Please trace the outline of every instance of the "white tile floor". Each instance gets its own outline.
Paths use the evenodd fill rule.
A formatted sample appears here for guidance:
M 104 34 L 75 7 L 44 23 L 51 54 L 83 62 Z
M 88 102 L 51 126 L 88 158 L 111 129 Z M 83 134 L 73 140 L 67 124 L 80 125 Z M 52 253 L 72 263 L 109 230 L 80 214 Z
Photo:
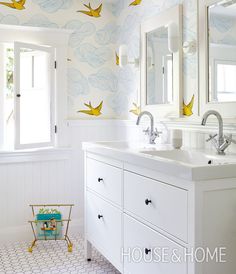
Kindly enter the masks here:
M 21 242 L 0 246 L 0 274 L 6 274 L 10 273 L 19 274 L 27 274 L 38 273 L 42 274 L 51 273 L 69 273 L 109 274 L 119 274 L 119 272 L 102 256 L 97 251 L 93 251 L 93 259 L 91 262 L 87 262 L 84 258 L 83 242 L 82 237 L 72 237 L 73 247 L 73 253 L 68 253 L 65 241 L 50 241 L 46 242 L 42 241 L 38 242 L 32 254 L 27 251 L 29 243 L 25 242 Z

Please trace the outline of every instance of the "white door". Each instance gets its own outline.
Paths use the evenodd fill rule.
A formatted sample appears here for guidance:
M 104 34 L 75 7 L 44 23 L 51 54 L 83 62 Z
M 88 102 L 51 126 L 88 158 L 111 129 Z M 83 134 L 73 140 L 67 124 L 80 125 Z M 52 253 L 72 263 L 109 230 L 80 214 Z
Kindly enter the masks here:
M 55 78 L 55 50 L 51 47 L 28 44 L 18 42 L 14 42 L 14 77 L 15 99 L 15 148 L 25 148 L 40 147 L 53 146 L 55 137 L 55 121 L 54 100 Z

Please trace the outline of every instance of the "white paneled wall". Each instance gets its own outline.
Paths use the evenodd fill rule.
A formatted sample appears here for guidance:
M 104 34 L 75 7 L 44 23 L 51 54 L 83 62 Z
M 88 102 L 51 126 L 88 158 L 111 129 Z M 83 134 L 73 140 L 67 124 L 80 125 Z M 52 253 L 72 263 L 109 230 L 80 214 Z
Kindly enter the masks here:
M 11 240 L 31 239 L 32 235 L 29 224 L 27 223 L 28 219 L 32 217 L 29 204 L 46 203 L 75 203 L 75 207 L 73 211 L 72 219 L 73 231 L 83 230 L 83 159 L 82 142 L 89 141 L 138 140 L 144 134 L 140 134 L 141 128 L 136 127 L 134 122 L 112 121 L 70 121 L 68 129 L 69 133 L 69 143 L 72 149 L 65 153 L 57 153 L 44 155 L 39 152 L 35 153 L 30 153 L 30 156 L 19 154 L 10 157 L 0 153 L 0 210 L 1 214 L 0 219 L 0 243 Z
M 0 221 L 0 242 L 8 235 L 14 238 L 22 233 L 22 238 L 25 238 L 27 232 L 29 231 L 27 221 L 32 218 L 31 210 L 28 204 L 49 203 L 75 203 L 78 208 L 77 200 L 75 180 L 73 182 L 73 175 L 71 172 L 71 163 L 69 154 L 68 152 L 68 157 L 62 157 L 58 155 L 54 155 L 54 159 L 47 160 L 47 157 L 43 157 L 43 160 L 36 159 L 32 156 L 26 160 L 25 157 L 19 156 L 23 162 L 16 162 L 4 164 L 0 164 L 0 209 L 1 214 Z M 74 218 L 78 223 L 79 215 L 74 213 Z M 32 235 L 30 232 L 30 236 L 32 239 Z
M 82 142 L 93 141 L 144 141 L 143 126 L 137 127 L 134 121 L 104 120 L 91 120 L 87 121 L 68 121 L 69 143 L 72 149 L 62 152 L 42 154 L 39 152 L 30 154 L 30 156 L 23 155 L 7 157 L 0 153 L 0 242 L 12 240 L 31 239 L 32 235 L 29 224 L 26 222 L 32 215 L 28 204 L 43 203 L 75 203 L 72 218 L 72 224 L 74 232 L 83 230 L 83 194 L 84 190 L 83 177 L 83 159 Z M 211 144 L 205 142 L 207 134 L 203 132 L 184 130 L 183 137 L 184 146 L 197 149 L 212 149 Z M 167 128 L 163 125 L 157 125 L 158 130 L 164 131 L 162 137 L 158 142 L 168 143 Z M 230 150 L 236 152 L 236 145 L 232 145 Z M 7 163 L 4 163 L 5 159 Z

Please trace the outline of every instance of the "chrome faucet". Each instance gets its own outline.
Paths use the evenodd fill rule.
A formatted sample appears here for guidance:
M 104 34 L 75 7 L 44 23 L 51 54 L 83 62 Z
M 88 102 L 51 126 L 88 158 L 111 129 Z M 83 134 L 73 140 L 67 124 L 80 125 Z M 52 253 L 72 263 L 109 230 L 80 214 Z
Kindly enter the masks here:
M 231 134 L 228 136 L 224 136 L 223 131 L 223 121 L 222 117 L 219 112 L 212 110 L 208 110 L 203 116 L 201 125 L 202 124 L 204 127 L 206 124 L 207 120 L 210 115 L 214 115 L 217 118 L 219 126 L 218 125 L 219 131 L 218 129 L 218 134 L 213 134 L 215 135 L 210 134 L 208 139 L 206 140 L 207 142 L 211 141 L 216 149 L 217 150 L 217 154 L 221 155 L 225 155 L 225 150 L 229 147 L 231 143 L 235 143 L 236 145 L 236 141 L 232 139 L 232 134 Z M 216 139 L 217 135 L 219 137 Z
M 149 117 L 150 119 L 150 124 L 151 128 L 148 127 L 147 129 L 143 131 L 145 134 L 149 136 L 149 143 L 151 144 L 155 144 L 155 139 L 161 135 L 159 134 L 163 133 L 159 131 L 155 128 L 155 131 L 154 128 L 154 119 L 153 115 L 149 112 L 148 111 L 144 111 L 140 113 L 137 119 L 136 125 L 139 125 L 140 123 L 141 118 L 145 115 Z

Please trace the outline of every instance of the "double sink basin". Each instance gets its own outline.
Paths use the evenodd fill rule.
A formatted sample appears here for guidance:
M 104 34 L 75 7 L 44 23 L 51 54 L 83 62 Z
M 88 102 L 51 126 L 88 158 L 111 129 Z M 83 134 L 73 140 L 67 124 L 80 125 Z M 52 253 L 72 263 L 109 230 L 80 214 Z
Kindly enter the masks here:
M 228 178 L 236 178 L 236 154 L 218 155 L 213 152 L 183 149 L 177 150 L 173 149 L 170 145 L 146 145 L 137 143 L 119 142 L 99 142 L 95 143 L 85 143 L 84 146 L 86 150 L 93 152 L 97 152 L 117 159 L 126 162 L 149 168 L 174 176 L 193 181 L 221 179 Z

